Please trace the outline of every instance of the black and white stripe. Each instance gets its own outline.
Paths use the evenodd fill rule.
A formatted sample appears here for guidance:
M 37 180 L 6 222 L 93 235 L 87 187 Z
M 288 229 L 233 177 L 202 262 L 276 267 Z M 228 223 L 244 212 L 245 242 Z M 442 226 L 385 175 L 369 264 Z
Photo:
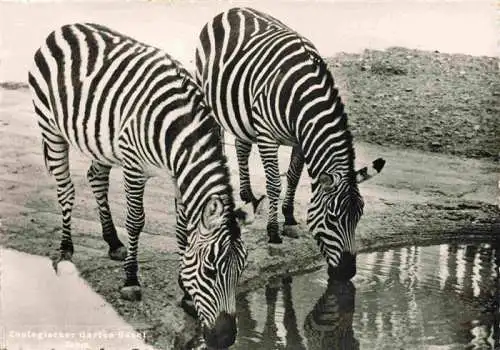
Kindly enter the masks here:
M 277 151 L 280 145 L 294 146 L 287 175 L 287 190 L 283 205 L 285 225 L 295 225 L 293 204 L 295 192 L 304 164 L 312 181 L 313 194 L 308 216 L 308 225 L 331 266 L 338 266 L 343 252 L 355 253 L 354 230 L 362 214 L 363 202 L 357 186 L 357 180 L 367 177 L 358 175 L 354 168 L 354 151 L 343 104 L 327 66 L 311 42 L 271 16 L 249 8 L 234 8 L 218 15 L 205 25 L 201 32 L 196 54 L 196 77 L 203 89 L 219 123 L 223 128 L 236 136 L 236 144 L 240 173 L 240 197 L 246 202 L 259 203 L 252 192 L 248 169 L 248 159 L 253 143 L 257 144 L 265 170 L 269 203 L 269 213 L 267 229 L 270 243 L 281 243 L 278 222 L 278 203 L 281 185 L 279 175 Z
M 58 199 L 63 213 L 63 235 L 60 248 L 60 259 L 71 259 L 73 248 L 71 236 L 71 214 L 75 193 L 70 174 L 68 152 L 71 146 L 91 158 L 92 163 L 88 171 L 88 178 L 98 204 L 104 239 L 109 245 L 109 255 L 114 259 L 125 260 L 126 281 L 121 296 L 130 299 L 140 298 L 137 257 L 138 238 L 145 221 L 143 202 L 144 189 L 148 178 L 163 173 L 171 175 L 176 186 L 177 237 L 182 263 L 179 280 L 185 292 L 185 300 L 192 298 L 196 312 L 205 328 L 207 342 L 216 346 L 229 346 L 235 335 L 218 334 L 220 329 L 235 332 L 235 294 L 237 282 L 245 264 L 246 252 L 240 237 L 240 230 L 236 218 L 228 171 L 217 136 L 217 124 L 204 100 L 204 95 L 187 71 L 166 53 L 102 26 L 94 24 L 74 24 L 64 26 L 50 34 L 35 55 L 33 68 L 29 71 L 29 83 L 43 140 L 43 151 L 47 169 L 56 178 Z M 114 165 L 123 167 L 127 206 L 126 226 L 128 234 L 128 251 L 118 239 L 112 219 L 108 202 L 109 172 Z

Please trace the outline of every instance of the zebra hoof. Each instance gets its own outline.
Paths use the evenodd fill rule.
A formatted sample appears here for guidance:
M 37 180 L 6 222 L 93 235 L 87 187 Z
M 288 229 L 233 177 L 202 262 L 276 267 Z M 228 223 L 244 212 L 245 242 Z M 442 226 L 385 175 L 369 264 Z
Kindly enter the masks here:
M 261 205 L 262 205 L 264 200 L 266 197 L 267 196 L 263 195 L 258 199 L 253 198 L 255 199 L 252 202 L 253 207 L 255 215 L 260 214 L 261 210 L 262 210 Z
M 282 238 L 278 235 L 272 235 L 274 236 L 270 236 L 269 239 L 268 243 L 273 244 L 282 244 L 283 242 Z
M 124 261 L 127 255 L 127 248 L 123 246 L 121 246 L 113 250 L 109 249 L 108 254 L 111 260 L 122 261 Z
M 298 225 L 284 225 L 282 235 L 285 236 L 292 238 L 299 238 L 298 229 Z
M 181 308 L 189 315 L 194 318 L 197 318 L 197 314 L 196 309 L 195 309 L 193 300 L 189 298 L 183 297 L 180 304 Z
M 121 288 L 120 293 L 120 297 L 123 299 L 130 301 L 140 301 L 142 298 L 141 287 L 139 286 L 125 286 Z
M 287 275 L 282 278 L 282 283 L 285 284 L 291 284 L 293 280 L 291 275 Z
M 289 226 L 298 225 L 298 223 L 294 217 L 293 214 L 290 216 L 285 213 L 284 212 L 285 218 L 284 225 Z
M 72 257 L 73 253 L 72 251 L 61 251 L 52 261 L 52 265 L 55 272 L 58 273 L 58 264 L 63 261 L 72 261 Z

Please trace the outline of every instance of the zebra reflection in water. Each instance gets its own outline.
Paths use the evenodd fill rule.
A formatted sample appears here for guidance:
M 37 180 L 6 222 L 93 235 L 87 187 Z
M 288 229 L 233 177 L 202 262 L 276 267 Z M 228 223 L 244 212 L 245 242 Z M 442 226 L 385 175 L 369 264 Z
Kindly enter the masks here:
M 376 340 L 375 347 L 391 344 L 394 349 L 418 347 L 422 341 L 431 343 L 436 346 L 460 345 L 470 349 L 497 349 L 500 345 L 500 331 L 494 309 L 499 306 L 495 295 L 500 295 L 495 286 L 498 280 L 498 250 L 495 244 L 466 245 L 458 244 L 444 244 L 428 247 L 407 247 L 364 254 L 360 262 L 365 267 L 358 285 L 359 302 L 353 323 L 360 336 L 361 345 L 369 345 Z M 362 284 L 370 287 L 361 288 Z
M 239 349 L 292 349 L 296 350 L 315 349 L 359 349 L 359 343 L 355 337 L 352 326 L 356 290 L 352 282 L 329 280 L 326 290 L 316 303 L 303 322 L 303 331 L 301 335 L 300 326 L 302 322 L 298 322 L 293 304 L 292 291 L 292 278 L 288 276 L 276 282 L 269 283 L 265 289 L 266 305 L 267 309 L 263 333 L 256 331 L 257 323 L 252 317 L 248 295 L 243 295 L 238 302 L 238 314 L 239 338 L 235 346 Z M 283 317 L 284 337 L 280 337 L 276 316 L 278 297 L 281 291 L 284 312 Z
M 312 350 L 329 349 L 341 349 L 350 350 L 359 349 L 359 343 L 355 337 L 352 325 L 355 306 L 355 297 L 356 289 L 352 282 L 348 282 L 329 280 L 327 288 L 325 292 L 316 303 L 312 311 L 306 317 L 304 324 L 304 329 L 305 335 L 308 341 L 308 349 Z
M 304 276 L 296 276 L 291 284 L 289 279 L 272 282 L 266 287 L 239 297 L 237 302 L 239 333 L 234 349 L 309 349 L 336 348 L 355 349 L 359 348 L 408 349 L 435 346 L 472 349 L 500 349 L 499 304 L 500 286 L 499 282 L 500 251 L 497 244 L 461 244 L 454 243 L 431 246 L 412 246 L 361 254 L 359 258 L 361 269 L 355 281 L 356 291 L 352 291 L 352 298 L 357 295 L 356 312 L 346 292 L 342 295 L 342 290 L 330 281 L 325 291 L 315 288 L 325 288 L 326 282 L 319 283 L 326 272 L 320 271 Z

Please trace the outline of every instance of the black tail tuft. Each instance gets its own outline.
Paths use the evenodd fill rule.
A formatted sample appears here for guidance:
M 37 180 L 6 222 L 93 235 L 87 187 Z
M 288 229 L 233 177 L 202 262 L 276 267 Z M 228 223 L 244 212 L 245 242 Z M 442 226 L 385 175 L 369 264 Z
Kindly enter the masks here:
M 380 172 L 383 168 L 386 162 L 383 158 L 377 158 L 377 159 L 373 161 L 373 168 L 378 172 Z

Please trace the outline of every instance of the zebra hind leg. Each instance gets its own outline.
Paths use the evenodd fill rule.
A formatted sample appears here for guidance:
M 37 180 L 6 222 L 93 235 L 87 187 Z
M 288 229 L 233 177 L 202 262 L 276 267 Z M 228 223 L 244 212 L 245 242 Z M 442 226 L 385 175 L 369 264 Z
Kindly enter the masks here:
M 289 167 L 287 173 L 287 189 L 282 208 L 282 212 L 284 216 L 285 220 L 283 231 L 283 235 L 293 238 L 298 238 L 297 227 L 298 223 L 294 216 L 294 202 L 296 190 L 304 165 L 304 159 L 299 146 L 293 146 Z
M 89 182 L 96 199 L 99 211 L 100 223 L 101 221 L 103 239 L 109 245 L 108 255 L 113 260 L 125 260 L 127 254 L 127 250 L 117 236 L 117 232 L 113 222 L 109 205 L 108 199 L 110 166 L 94 161 L 93 161 L 87 173 L 87 178 Z
M 252 144 L 237 139 L 235 144 L 238 162 L 239 169 L 240 189 L 240 197 L 243 202 L 247 203 L 251 202 L 254 210 L 254 214 L 256 214 L 260 205 L 265 197 L 264 195 L 257 199 L 254 195 L 251 186 L 249 172 L 249 166 L 248 162 L 252 147 Z
M 137 275 L 138 269 L 137 255 L 139 236 L 145 224 L 145 216 L 143 204 L 143 198 L 146 180 L 140 168 L 124 165 L 123 169 L 124 173 L 126 197 L 127 206 L 126 227 L 128 235 L 128 246 L 127 255 L 125 261 L 125 266 L 126 278 L 124 286 L 120 289 L 120 294 L 123 299 L 134 301 L 142 299 L 141 289 Z
M 71 261 L 74 250 L 71 234 L 71 221 L 72 209 L 74 204 L 75 192 L 74 185 L 71 178 L 69 164 L 69 144 L 59 135 L 52 134 L 50 137 L 43 135 L 43 150 L 46 166 L 49 173 L 53 175 L 56 181 L 57 187 L 57 197 L 62 213 L 62 237 L 58 255 L 53 261 L 53 267 L 57 273 L 58 268 L 58 263 L 65 260 Z

